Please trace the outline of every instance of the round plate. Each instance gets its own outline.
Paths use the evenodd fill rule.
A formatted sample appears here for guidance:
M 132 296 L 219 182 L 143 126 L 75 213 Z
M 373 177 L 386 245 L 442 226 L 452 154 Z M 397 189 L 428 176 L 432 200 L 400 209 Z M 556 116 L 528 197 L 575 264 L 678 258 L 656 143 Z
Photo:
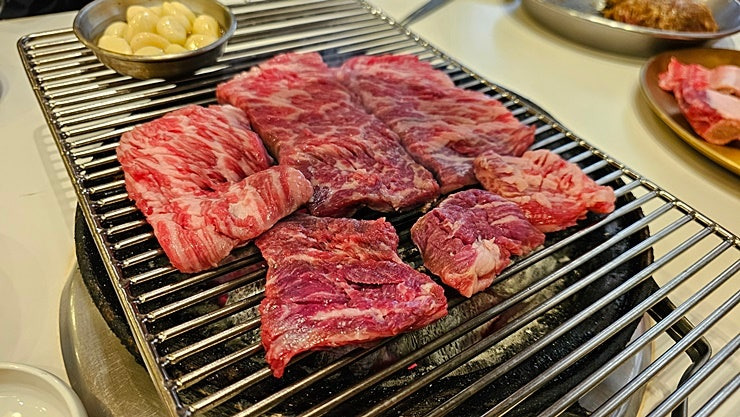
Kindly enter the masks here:
M 640 80 L 641 89 L 648 103 L 658 116 L 688 144 L 709 158 L 738 175 L 740 175 L 740 147 L 736 141 L 732 144 L 723 146 L 711 144 L 707 142 L 694 132 L 690 125 L 683 115 L 673 95 L 658 86 L 658 75 L 666 70 L 670 57 L 675 57 L 680 61 L 687 64 L 700 64 L 710 69 L 722 65 L 740 65 L 740 51 L 720 49 L 697 48 L 663 52 L 653 57 L 644 64 L 641 71 Z
M 7 362 L 0 362 L 0 416 L 36 416 L 87 417 L 86 412 L 80 400 L 70 386 L 54 375 L 44 370 L 29 365 Z
M 705 42 L 718 39 L 740 31 L 740 0 L 707 0 L 706 5 L 711 11 L 719 27 L 718 32 L 689 32 L 669 31 L 621 23 L 601 16 L 605 0 L 522 0 L 523 6 L 533 17 L 552 30 L 571 40 L 600 49 L 629 55 L 650 56 L 665 50 L 698 45 Z

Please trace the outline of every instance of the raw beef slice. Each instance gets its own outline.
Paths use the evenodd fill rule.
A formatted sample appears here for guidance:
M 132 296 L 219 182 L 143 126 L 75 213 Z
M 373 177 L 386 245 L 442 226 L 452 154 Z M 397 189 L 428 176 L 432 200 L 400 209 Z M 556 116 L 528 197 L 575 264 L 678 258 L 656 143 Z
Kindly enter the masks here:
M 314 186 L 314 195 L 307 205 L 312 214 L 320 216 L 347 216 L 364 205 L 379 211 L 405 210 L 428 203 L 439 195 L 439 187 L 431 173 L 414 161 L 401 145 L 398 136 L 378 119 L 368 113 L 346 88 L 336 80 L 334 73 L 316 53 L 300 54 L 281 54 L 217 87 L 217 95 L 220 102 L 233 104 L 246 112 L 253 126 L 281 165 L 291 166 L 301 171 Z
M 154 234 L 174 267 L 183 272 L 196 272 L 215 266 L 235 247 L 255 237 L 308 200 L 313 189 L 300 172 L 288 167 L 270 167 L 272 161 L 257 135 L 250 130 L 247 118 L 239 109 L 231 106 L 217 106 L 203 107 L 192 105 L 169 113 L 160 118 L 138 126 L 122 135 L 117 151 L 117 156 L 123 168 L 126 189 L 153 228 Z
M 479 156 L 475 161 L 475 172 L 478 179 L 485 188 L 519 205 L 530 222 L 543 232 L 553 232 L 575 225 L 578 220 L 584 218 L 589 210 L 603 214 L 612 212 L 615 207 L 615 196 L 611 187 L 599 185 L 589 177 L 575 164 L 567 162 L 558 155 L 547 150 L 526 151 L 521 157 L 501 156 L 494 152 L 487 152 Z
M 442 288 L 428 277 L 403 263 L 397 254 L 398 238 L 392 225 L 383 219 L 373 221 L 314 217 L 306 214 L 295 214 L 277 224 L 257 239 L 256 243 L 268 264 L 264 301 L 260 304 L 262 342 L 266 350 L 266 359 L 276 377 L 281 377 L 285 367 L 292 357 L 304 351 L 367 342 L 423 327 L 446 314 L 446 301 Z
M 482 93 L 458 88 L 446 74 L 414 56 L 358 56 L 350 59 L 344 63 L 338 73 L 339 79 L 358 95 L 367 109 L 391 127 L 400 137 L 403 145 L 416 160 L 433 172 L 440 183 L 442 192 L 446 193 L 477 182 L 473 172 L 473 159 L 486 150 L 494 150 L 500 154 L 521 155 L 534 141 L 534 126 L 523 126 L 500 102 Z
M 711 69 L 695 64 L 684 64 L 672 57 L 668 65 L 667 70 L 659 75 L 659 86 L 663 89 L 673 93 L 682 113 L 696 133 L 710 143 L 718 145 L 726 145 L 740 139 L 740 81 L 740 67 L 733 65 L 726 65 Z
M 545 236 L 526 220 L 520 208 L 515 204 L 499 196 L 484 190 L 470 189 L 450 195 L 438 206 L 420 218 L 411 228 L 411 237 L 421 252 L 425 267 L 438 276 L 448 285 L 456 289 L 463 295 L 468 297 L 487 288 L 504 268 L 510 264 L 512 255 L 522 256 L 544 243 Z

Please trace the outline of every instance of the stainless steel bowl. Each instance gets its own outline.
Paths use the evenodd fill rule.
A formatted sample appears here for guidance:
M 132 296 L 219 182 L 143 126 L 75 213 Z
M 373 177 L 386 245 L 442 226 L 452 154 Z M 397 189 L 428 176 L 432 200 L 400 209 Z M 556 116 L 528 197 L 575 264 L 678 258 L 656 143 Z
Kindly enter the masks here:
M 227 41 L 233 34 L 236 28 L 236 20 L 230 9 L 214 0 L 179 0 L 197 14 L 204 13 L 213 16 L 221 26 L 223 34 L 217 41 L 196 50 L 181 53 L 156 56 L 140 56 L 116 53 L 97 47 L 97 40 L 109 24 L 115 21 L 126 21 L 126 9 L 132 5 L 153 6 L 161 4 L 162 0 L 96 0 L 82 8 L 75 17 L 73 24 L 74 33 L 81 42 L 92 51 L 103 64 L 119 73 L 140 79 L 157 78 L 176 78 L 184 76 L 215 63 L 223 53 Z
M 650 56 L 667 49 L 675 49 L 698 45 L 730 35 L 740 31 L 740 0 L 706 0 L 706 4 L 711 11 L 719 27 L 718 32 L 689 32 L 669 31 L 621 23 L 601 16 L 606 0 L 521 0 L 525 10 L 542 24 L 557 33 L 576 42 L 600 49 L 629 55 Z

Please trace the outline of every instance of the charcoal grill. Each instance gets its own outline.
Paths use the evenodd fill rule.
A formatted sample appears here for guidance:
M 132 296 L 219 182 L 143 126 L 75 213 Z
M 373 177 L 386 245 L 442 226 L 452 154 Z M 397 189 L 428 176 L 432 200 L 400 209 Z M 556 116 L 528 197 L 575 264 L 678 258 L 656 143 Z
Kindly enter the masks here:
M 517 415 L 578 413 L 577 401 L 632 356 L 651 344 L 655 350 L 654 360 L 592 413 L 606 417 L 646 387 L 657 392 L 657 399 L 643 404 L 642 415 L 710 415 L 736 392 L 740 378 L 734 356 L 740 341 L 730 316 L 738 301 L 739 237 L 577 136 L 527 99 L 482 78 L 361 0 L 310 1 L 278 0 L 232 5 L 239 27 L 218 64 L 181 81 L 135 80 L 106 69 L 67 29 L 27 35 L 18 42 L 19 53 L 74 186 L 92 247 L 101 256 L 99 277 L 108 277 L 128 327 L 116 330 L 123 339 L 130 330 L 133 350 L 138 354 L 172 416 L 288 414 L 303 415 Z M 548 148 L 580 166 L 601 184 L 613 185 L 619 198 L 618 210 L 606 217 L 591 216 L 577 227 L 549 237 L 545 248 L 514 264 L 499 279 L 495 290 L 467 301 L 449 294 L 452 310 L 474 311 L 453 324 L 424 334 L 400 336 L 370 347 L 301 355 L 290 364 L 283 380 L 274 380 L 264 364 L 258 338 L 259 321 L 253 310 L 260 300 L 265 264 L 251 244 L 237 250 L 216 269 L 187 276 L 172 269 L 145 221 L 127 197 L 114 151 L 121 133 L 186 104 L 213 104 L 216 84 L 282 51 L 318 51 L 331 66 L 357 54 L 413 53 L 449 74 L 458 86 L 487 93 L 503 102 L 523 123 L 536 126 L 535 148 Z M 412 265 L 419 266 L 418 255 L 408 240 L 408 228 L 419 212 L 388 216 L 401 235 L 401 256 Z M 636 324 L 647 312 L 655 322 L 633 342 L 628 340 Z M 721 366 L 733 366 L 731 380 L 721 380 L 715 371 Z M 532 276 L 527 285 L 512 286 L 524 273 Z M 230 292 L 231 301 L 222 307 L 218 297 Z M 712 306 L 706 316 L 693 314 L 700 307 Z M 718 342 L 710 347 L 705 337 L 711 333 Z M 721 333 L 729 320 L 732 334 Z

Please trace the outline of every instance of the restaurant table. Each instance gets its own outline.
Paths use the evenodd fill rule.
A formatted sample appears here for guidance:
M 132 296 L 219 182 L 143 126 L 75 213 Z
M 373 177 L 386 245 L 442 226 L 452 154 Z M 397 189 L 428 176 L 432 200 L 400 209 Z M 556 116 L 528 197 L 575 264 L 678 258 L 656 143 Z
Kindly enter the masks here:
M 455 0 L 410 25 L 410 29 L 461 63 L 484 77 L 533 101 L 574 133 L 676 196 L 697 210 L 735 233 L 740 230 L 740 178 L 702 155 L 684 142 L 653 113 L 639 91 L 639 73 L 647 58 L 620 55 L 594 49 L 565 39 L 539 25 L 521 6 L 519 1 L 491 0 Z M 67 279 L 76 267 L 73 235 L 75 195 L 18 55 L 16 43 L 23 35 L 47 30 L 71 27 L 75 12 L 0 21 L 0 52 L 4 58 L 0 72 L 0 262 L 0 360 L 36 365 L 66 380 L 60 345 L 58 323 L 60 295 Z M 374 0 L 375 4 L 400 21 L 424 1 L 420 1 Z M 716 42 L 713 47 L 735 49 L 740 45 L 740 34 Z

